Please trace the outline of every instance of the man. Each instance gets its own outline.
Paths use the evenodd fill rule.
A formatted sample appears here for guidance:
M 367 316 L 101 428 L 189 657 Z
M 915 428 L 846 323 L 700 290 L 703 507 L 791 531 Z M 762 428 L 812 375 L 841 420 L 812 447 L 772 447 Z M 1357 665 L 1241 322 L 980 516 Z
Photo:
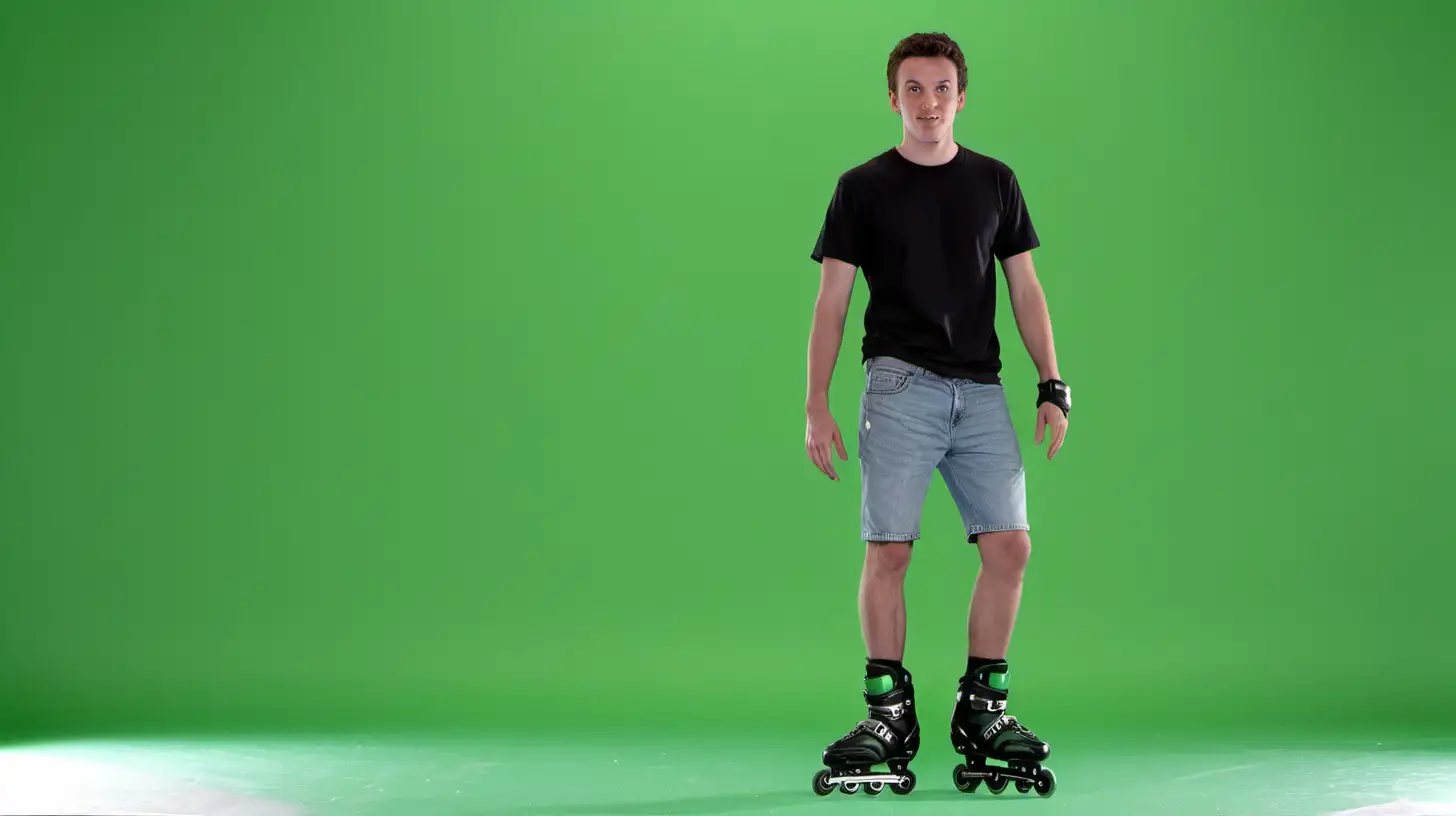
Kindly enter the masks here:
M 952 744 L 968 763 L 955 768 L 956 787 L 971 792 L 984 780 L 995 793 L 1014 780 L 1019 790 L 1051 795 L 1055 778 L 1039 764 L 1049 756 L 1048 745 L 1006 713 L 1009 644 L 1030 549 L 1022 457 L 1000 378 L 1000 347 L 994 327 L 997 259 L 1001 264 L 1021 337 L 1039 373 L 1035 442 L 1048 438 L 1047 459 L 1055 458 L 1065 439 L 1071 392 L 1059 377 L 1047 305 L 1030 254 L 1040 244 L 1016 177 L 1006 164 L 958 145 L 953 134 L 954 116 L 964 108 L 967 70 L 961 49 L 944 34 L 915 34 L 896 44 L 888 63 L 889 102 L 902 122 L 901 143 L 840 175 L 812 256 L 822 269 L 809 346 L 806 451 L 813 464 L 837 482 L 833 459 L 847 460 L 843 437 L 830 412 L 828 395 L 856 272 L 863 270 L 870 292 L 862 351 L 866 375 L 857 431 L 862 478 L 861 525 L 866 551 L 859 594 L 860 619 L 867 655 L 864 693 L 870 716 L 826 749 L 814 789 L 824 795 L 835 787 L 908 793 L 915 781 L 907 766 L 919 747 L 920 735 L 910 674 L 903 665 L 906 626 L 904 580 L 932 474 L 939 469 L 982 560 L 968 612 L 967 663 L 951 722 Z M 888 764 L 889 774 L 870 774 L 870 765 Z

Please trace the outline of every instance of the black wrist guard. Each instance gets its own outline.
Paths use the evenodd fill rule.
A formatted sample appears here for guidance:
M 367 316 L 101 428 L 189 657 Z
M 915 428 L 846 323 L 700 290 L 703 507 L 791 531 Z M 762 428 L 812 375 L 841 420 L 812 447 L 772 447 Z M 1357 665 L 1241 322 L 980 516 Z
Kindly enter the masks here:
M 1045 403 L 1050 402 L 1058 406 L 1064 412 L 1064 416 L 1069 415 L 1071 408 L 1071 394 L 1070 387 L 1064 382 L 1058 379 L 1052 379 L 1038 384 L 1039 394 L 1037 402 L 1038 409 Z

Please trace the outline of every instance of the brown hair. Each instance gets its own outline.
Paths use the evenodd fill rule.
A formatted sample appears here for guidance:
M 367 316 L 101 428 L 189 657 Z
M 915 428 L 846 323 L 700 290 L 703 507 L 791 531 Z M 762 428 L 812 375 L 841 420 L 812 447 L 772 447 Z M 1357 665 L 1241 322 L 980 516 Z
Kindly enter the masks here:
M 967 84 L 967 65 L 963 54 L 957 43 L 944 33 L 933 32 L 913 34 L 904 38 L 895 46 L 890 55 L 887 68 L 887 78 L 890 91 L 897 91 L 897 72 L 900 64 L 908 58 L 921 57 L 947 57 L 954 65 L 957 71 L 958 91 L 965 91 Z

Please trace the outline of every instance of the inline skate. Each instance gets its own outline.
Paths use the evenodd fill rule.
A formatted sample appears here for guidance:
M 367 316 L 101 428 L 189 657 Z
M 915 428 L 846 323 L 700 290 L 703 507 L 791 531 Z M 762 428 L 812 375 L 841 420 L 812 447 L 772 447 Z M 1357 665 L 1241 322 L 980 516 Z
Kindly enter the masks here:
M 967 761 L 955 767 L 953 777 L 957 790 L 968 793 L 974 792 L 983 782 L 991 793 L 1000 794 L 1013 782 L 1020 793 L 1034 792 L 1046 798 L 1055 792 L 1055 775 L 1041 764 L 1049 757 L 1050 747 L 1015 718 L 1006 714 L 1007 688 L 1007 664 L 1001 660 L 961 677 L 951 723 L 950 734 L 953 747 Z
M 868 707 L 868 716 L 842 737 L 824 749 L 821 756 L 826 767 L 814 775 L 813 790 L 817 795 L 828 795 L 837 787 L 842 793 L 853 794 L 863 788 L 868 795 L 878 795 L 887 787 L 896 794 L 906 795 L 915 787 L 915 775 L 908 767 L 919 748 L 920 734 L 910 674 L 897 664 L 870 660 L 867 665 L 863 695 Z M 876 765 L 887 765 L 888 772 L 871 770 Z

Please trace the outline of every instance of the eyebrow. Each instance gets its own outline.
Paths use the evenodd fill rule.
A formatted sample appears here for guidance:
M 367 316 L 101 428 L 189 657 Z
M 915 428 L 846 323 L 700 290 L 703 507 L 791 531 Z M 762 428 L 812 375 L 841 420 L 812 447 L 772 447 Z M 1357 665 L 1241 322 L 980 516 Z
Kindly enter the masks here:
M 907 78 L 903 84 L 925 84 L 914 78 Z M 934 84 L 946 84 L 951 82 L 951 79 L 943 79 Z

